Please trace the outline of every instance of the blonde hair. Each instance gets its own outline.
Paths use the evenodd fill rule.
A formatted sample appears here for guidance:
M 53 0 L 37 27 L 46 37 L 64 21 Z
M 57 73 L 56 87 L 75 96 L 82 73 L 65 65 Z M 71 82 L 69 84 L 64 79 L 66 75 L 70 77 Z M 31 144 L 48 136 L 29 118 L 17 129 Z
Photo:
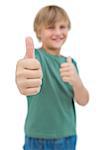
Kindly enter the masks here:
M 36 33 L 37 38 L 40 40 L 41 40 L 39 36 L 39 30 L 40 30 L 42 26 L 46 26 L 45 27 L 49 25 L 54 25 L 56 22 L 61 21 L 63 20 L 67 22 L 68 26 L 68 29 L 72 28 L 71 27 L 71 23 L 68 15 L 63 8 L 59 7 L 60 6 L 51 5 L 49 6 L 43 7 L 37 14 L 35 18 L 33 26 L 34 30 Z

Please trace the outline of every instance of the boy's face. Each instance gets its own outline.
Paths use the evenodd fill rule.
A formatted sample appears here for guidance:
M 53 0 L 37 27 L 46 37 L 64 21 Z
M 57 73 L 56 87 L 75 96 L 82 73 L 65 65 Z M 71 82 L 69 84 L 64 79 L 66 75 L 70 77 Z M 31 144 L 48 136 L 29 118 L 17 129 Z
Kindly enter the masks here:
M 39 33 L 40 38 L 44 48 L 47 50 L 52 50 L 55 51 L 53 52 L 58 51 L 62 48 L 61 47 L 64 43 L 67 37 L 68 33 L 68 26 L 66 22 L 65 21 L 62 21 L 58 22 L 53 25 L 48 25 L 47 27 L 43 27 L 42 25 L 40 32 Z

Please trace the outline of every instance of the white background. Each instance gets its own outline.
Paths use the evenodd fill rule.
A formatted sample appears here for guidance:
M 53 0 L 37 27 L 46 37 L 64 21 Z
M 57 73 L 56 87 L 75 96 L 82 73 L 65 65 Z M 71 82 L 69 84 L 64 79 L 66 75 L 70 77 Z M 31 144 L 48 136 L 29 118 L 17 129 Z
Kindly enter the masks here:
M 35 47 L 40 46 L 33 32 L 32 26 L 34 17 L 38 10 L 43 6 L 50 4 L 55 4 L 60 6 L 64 8 L 68 13 L 72 23 L 72 28 L 70 32 L 69 31 L 69 36 L 67 41 L 62 50 L 62 53 L 66 56 L 70 55 L 76 59 L 78 63 L 78 66 L 80 71 L 80 75 L 85 85 L 88 89 L 90 94 L 90 101 L 88 105 L 84 107 L 78 106 L 76 103 L 77 115 L 77 127 L 78 137 L 77 150 L 100 150 L 100 116 L 99 118 L 100 110 L 100 90 L 99 86 L 100 82 L 100 75 L 99 66 L 100 62 L 99 55 L 100 46 L 99 42 L 100 38 L 100 19 L 99 12 L 100 14 L 99 4 L 99 0 L 93 0 L 91 1 L 83 0 L 26 0 L 4 0 L 0 2 L 0 150 L 21 150 L 24 142 L 24 123 L 26 115 L 27 109 L 27 105 L 25 97 L 21 95 L 17 89 L 15 82 L 15 69 L 17 60 L 23 57 L 25 53 L 25 40 L 24 42 L 26 36 L 32 36 L 34 40 Z

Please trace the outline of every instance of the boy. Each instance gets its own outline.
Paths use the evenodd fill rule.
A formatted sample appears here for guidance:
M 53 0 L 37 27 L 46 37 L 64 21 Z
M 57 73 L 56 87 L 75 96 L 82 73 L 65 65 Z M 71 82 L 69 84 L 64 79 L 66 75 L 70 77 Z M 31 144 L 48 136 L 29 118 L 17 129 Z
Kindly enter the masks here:
M 25 58 L 18 61 L 16 68 L 16 82 L 20 93 L 27 96 L 28 107 L 28 111 L 25 124 L 25 139 L 24 150 L 75 150 L 77 134 L 76 133 L 76 117 L 75 110 L 74 101 L 81 105 L 86 105 L 89 99 L 89 95 L 87 90 L 84 86 L 79 76 L 77 66 L 75 61 L 70 57 L 65 57 L 59 54 L 62 46 L 67 38 L 69 29 L 70 29 L 71 25 L 69 18 L 66 12 L 61 8 L 57 6 L 46 6 L 39 11 L 35 19 L 34 24 L 34 30 L 36 33 L 37 37 L 42 43 L 42 47 L 34 50 L 34 45 L 31 37 L 26 38 L 26 53 Z

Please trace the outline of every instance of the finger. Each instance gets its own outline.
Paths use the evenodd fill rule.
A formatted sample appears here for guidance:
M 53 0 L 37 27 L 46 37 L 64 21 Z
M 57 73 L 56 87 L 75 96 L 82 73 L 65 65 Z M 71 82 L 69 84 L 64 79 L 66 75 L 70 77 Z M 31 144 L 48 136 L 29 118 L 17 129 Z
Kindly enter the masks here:
M 72 63 L 72 59 L 69 55 L 69 58 L 68 56 L 66 60 L 67 62 L 68 63 Z
M 23 87 L 26 88 L 36 88 L 37 86 L 37 89 L 40 85 L 41 87 L 42 81 L 41 79 L 27 79 L 29 80 L 25 80 L 23 84 Z
M 23 74 L 25 78 L 30 79 L 37 79 L 41 78 L 42 80 L 42 73 L 41 69 L 36 70 L 32 71 L 34 70 L 28 70 L 24 69 Z
M 62 80 L 65 82 L 70 82 L 70 78 L 68 77 L 62 77 Z
M 24 77 L 24 79 L 42 79 L 42 75 L 43 77 L 41 69 L 37 70 L 36 69 L 33 71 L 34 70 L 24 69 L 23 70 L 22 72 L 18 72 L 17 75 L 17 76 L 21 81 Z
M 29 88 L 23 89 L 25 90 L 21 93 L 24 95 L 29 96 L 31 95 L 35 95 L 39 93 L 41 89 L 41 87 L 37 88 Z
M 70 72 L 62 72 L 60 73 L 61 77 L 70 77 Z
M 20 67 L 24 68 L 25 69 L 31 69 L 29 70 L 36 69 L 40 69 L 41 67 L 40 62 L 36 60 L 27 58 L 25 59 L 23 59 L 20 63 Z
M 34 52 L 35 54 L 34 50 L 34 46 L 33 41 L 31 37 L 26 37 L 25 41 L 26 47 L 26 51 L 25 58 L 35 58 L 35 55 Z
M 60 69 L 60 73 L 63 72 L 69 72 L 70 71 L 70 67 L 63 67 L 61 68 Z
M 69 63 L 62 63 L 60 67 L 62 68 L 69 67 L 70 67 Z

